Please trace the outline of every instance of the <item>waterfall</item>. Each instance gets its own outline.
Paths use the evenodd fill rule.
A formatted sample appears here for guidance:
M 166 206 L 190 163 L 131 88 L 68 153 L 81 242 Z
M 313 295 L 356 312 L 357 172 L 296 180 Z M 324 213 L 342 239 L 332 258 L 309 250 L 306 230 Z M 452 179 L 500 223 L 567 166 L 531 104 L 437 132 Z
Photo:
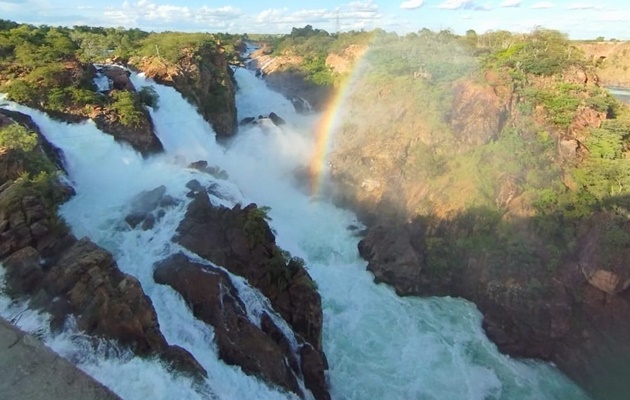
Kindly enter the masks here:
M 61 207 L 61 213 L 78 237 L 87 236 L 113 253 L 121 270 L 137 277 L 156 308 L 160 325 L 168 342 L 188 349 L 208 372 L 208 379 L 201 384 L 169 373 L 158 361 L 137 358 L 124 352 L 113 357 L 106 342 L 99 352 L 87 347 L 80 333 L 70 325 L 64 333 L 56 336 L 42 329 L 47 316 L 24 309 L 24 304 L 11 304 L 5 296 L 0 298 L 0 314 L 9 318 L 22 315 L 17 322 L 24 330 L 39 332 L 48 345 L 126 399 L 284 399 L 296 397 L 271 388 L 218 359 L 211 328 L 195 319 L 180 297 L 169 287 L 153 283 L 152 264 L 181 249 L 170 240 L 188 205 L 186 182 L 193 178 L 218 188 L 211 201 L 228 206 L 251 202 L 272 207 L 269 213 L 279 246 L 304 259 L 322 297 L 324 316 L 324 349 L 330 365 L 329 378 L 333 399 L 587 399 L 583 392 L 548 363 L 521 361 L 502 355 L 483 333 L 480 312 L 470 302 L 452 298 L 400 298 L 386 285 L 376 285 L 357 252 L 357 237 L 346 227 L 359 224 L 355 215 L 322 199 L 312 199 L 295 180 L 295 170 L 305 166 L 312 150 L 315 115 L 297 115 L 290 101 L 271 90 L 251 72 L 240 67 L 234 72 L 239 86 L 237 101 L 239 118 L 276 113 L 288 122 L 281 127 L 261 123 L 242 127 L 237 137 L 225 148 L 216 144 L 213 130 L 175 90 L 134 74 L 132 78 L 136 87 L 152 85 L 160 96 L 160 109 L 149 111 L 166 152 L 146 159 L 99 130 L 91 123 L 68 125 L 53 121 L 38 111 L 10 103 L 9 107 L 31 115 L 49 140 L 64 151 L 71 180 L 78 194 Z M 132 198 L 141 191 L 151 189 L 164 184 L 169 194 L 182 200 L 148 231 L 126 230 L 121 225 Z M 257 292 L 233 276 L 253 321 L 267 305 Z M 229 180 L 218 179 L 186 167 L 189 162 L 202 159 L 227 171 Z

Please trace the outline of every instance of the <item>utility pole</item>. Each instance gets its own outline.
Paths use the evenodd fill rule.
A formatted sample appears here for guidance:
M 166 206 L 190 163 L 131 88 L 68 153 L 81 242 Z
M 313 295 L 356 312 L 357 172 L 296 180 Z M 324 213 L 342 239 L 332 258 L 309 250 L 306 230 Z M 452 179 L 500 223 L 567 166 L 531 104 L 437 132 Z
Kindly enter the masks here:
M 337 8 L 336 17 L 336 33 L 339 34 L 340 30 L 340 12 L 339 8 Z

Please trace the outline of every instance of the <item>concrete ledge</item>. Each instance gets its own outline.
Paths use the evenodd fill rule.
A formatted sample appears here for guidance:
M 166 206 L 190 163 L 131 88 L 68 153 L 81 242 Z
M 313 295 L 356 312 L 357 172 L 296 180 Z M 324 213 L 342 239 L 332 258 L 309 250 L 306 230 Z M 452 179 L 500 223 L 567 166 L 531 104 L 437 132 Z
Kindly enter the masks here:
M 0 317 L 0 399 L 7 400 L 122 400 L 100 383 L 48 348 L 36 338 L 19 330 Z

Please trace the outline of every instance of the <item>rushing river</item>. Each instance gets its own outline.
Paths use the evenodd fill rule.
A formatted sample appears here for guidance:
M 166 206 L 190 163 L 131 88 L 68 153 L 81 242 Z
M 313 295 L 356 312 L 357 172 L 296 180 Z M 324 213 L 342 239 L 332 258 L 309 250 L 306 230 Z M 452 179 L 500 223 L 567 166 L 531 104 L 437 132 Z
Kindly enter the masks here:
M 84 337 L 70 325 L 63 334 L 53 336 L 45 328 L 46 316 L 25 309 L 24 304 L 13 304 L 5 297 L 0 298 L 0 312 L 26 330 L 37 333 L 54 349 L 126 399 L 284 399 L 296 397 L 276 390 L 218 360 L 212 329 L 194 318 L 180 297 L 171 288 L 153 283 L 152 265 L 180 248 L 170 240 L 188 205 L 186 183 L 194 178 L 206 185 L 215 184 L 217 195 L 212 197 L 213 203 L 227 205 L 252 202 L 271 207 L 270 218 L 280 246 L 305 259 L 310 273 L 318 284 L 324 308 L 324 348 L 330 365 L 329 378 L 333 399 L 387 400 L 586 399 L 586 395 L 552 366 L 540 362 L 515 360 L 500 354 L 483 333 L 480 314 L 472 303 L 452 298 L 400 298 L 387 286 L 374 284 L 357 252 L 357 237 L 346 227 L 360 224 L 351 212 L 337 208 L 324 199 L 313 199 L 293 179 L 295 169 L 307 164 L 314 144 L 312 139 L 316 116 L 296 114 L 289 100 L 270 90 L 252 72 L 242 68 L 234 71 L 239 87 L 237 102 L 239 118 L 276 113 L 288 121 L 281 129 L 268 122 L 242 128 L 236 140 L 226 148 L 216 144 L 212 129 L 174 89 L 153 83 L 140 75 L 131 76 L 136 86 L 153 85 L 160 97 L 160 109 L 150 111 L 165 153 L 146 159 L 97 129 L 92 123 L 68 125 L 50 120 L 45 114 L 11 103 L 8 107 L 31 115 L 48 139 L 63 150 L 76 195 L 60 209 L 76 236 L 87 236 L 113 253 L 122 271 L 136 276 L 153 302 L 166 340 L 189 350 L 209 373 L 204 384 L 170 374 L 158 361 L 137 358 L 128 353 L 114 352 L 106 342 L 95 351 Z M 181 205 L 167 212 L 151 231 L 125 230 L 124 221 L 131 199 L 141 191 L 151 189 L 164 184 L 169 195 L 182 199 Z M 229 180 L 219 180 L 186 167 L 191 162 L 202 159 L 229 172 Z M 256 292 L 244 284 L 238 287 L 251 310 L 268 307 Z

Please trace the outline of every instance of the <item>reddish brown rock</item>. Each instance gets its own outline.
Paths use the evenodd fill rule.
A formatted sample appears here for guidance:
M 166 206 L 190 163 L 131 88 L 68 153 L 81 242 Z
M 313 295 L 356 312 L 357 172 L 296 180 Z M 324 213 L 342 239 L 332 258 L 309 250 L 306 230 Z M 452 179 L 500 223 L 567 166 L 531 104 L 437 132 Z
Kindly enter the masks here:
M 247 316 L 244 305 L 241 301 L 227 274 L 219 269 L 192 262 L 182 254 L 177 254 L 157 264 L 155 268 L 154 277 L 157 283 L 170 285 L 183 297 L 195 316 L 213 327 L 220 358 L 229 364 L 240 366 L 246 373 L 258 376 L 268 382 L 303 396 L 295 378 L 300 374 L 300 370 L 292 370 L 284 360 L 294 358 L 291 349 L 282 345 L 284 337 L 272 337 L 250 322 Z M 276 335 L 282 335 L 277 327 L 268 318 L 265 325 Z
M 508 116 L 506 102 L 496 94 L 492 87 L 487 87 L 467 81 L 462 81 L 454 84 L 454 96 L 450 113 L 450 124 L 452 131 L 460 142 L 470 145 L 482 145 L 498 137 Z

